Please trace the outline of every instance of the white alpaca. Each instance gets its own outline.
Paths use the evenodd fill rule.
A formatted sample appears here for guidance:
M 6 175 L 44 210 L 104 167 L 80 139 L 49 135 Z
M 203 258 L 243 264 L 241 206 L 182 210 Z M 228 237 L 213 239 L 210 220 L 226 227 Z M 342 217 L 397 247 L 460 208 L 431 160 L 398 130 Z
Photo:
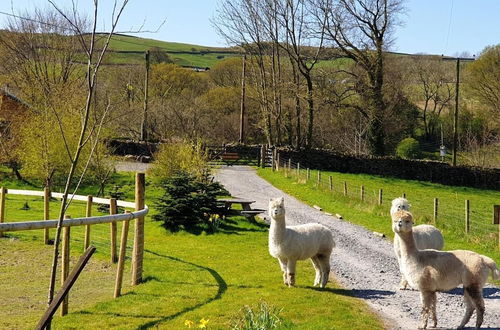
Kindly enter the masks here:
M 424 224 L 413 227 L 413 236 L 415 240 L 417 249 L 421 250 L 426 249 L 442 250 L 444 243 L 443 236 L 439 229 L 431 225 Z M 408 282 L 405 278 L 401 269 L 401 245 L 399 237 L 396 235 L 394 238 L 393 246 L 400 270 L 401 274 L 401 278 L 399 286 L 399 289 L 404 290 L 408 287 Z M 390 213 L 393 215 L 398 211 L 402 210 L 409 211 L 410 205 L 405 198 L 395 198 L 392 202 Z
M 412 234 L 413 219 L 411 213 L 404 211 L 398 211 L 392 217 L 392 229 L 401 240 L 401 261 L 403 273 L 411 285 L 417 287 L 420 291 L 420 295 L 423 306 L 422 311 L 422 323 L 421 328 L 426 328 L 429 315 L 432 319 L 434 328 L 437 324 L 436 309 L 436 291 L 449 291 L 462 283 L 464 288 L 464 300 L 466 311 L 459 328 L 463 328 L 469 321 L 475 309 L 477 314 L 476 329 L 481 326 L 485 309 L 482 291 L 490 270 L 492 271 L 494 279 L 500 278 L 500 270 L 491 258 L 466 250 L 445 251 L 429 250 L 419 250 Z
M 335 246 L 332 233 L 328 228 L 320 224 L 308 224 L 286 227 L 285 218 L 284 198 L 278 198 L 269 200 L 269 214 L 271 219 L 271 223 L 269 233 L 269 251 L 271 255 L 279 260 L 280 267 L 283 272 L 283 278 L 285 285 L 291 286 L 295 286 L 295 278 L 296 264 L 297 260 L 311 259 L 316 272 L 314 286 L 319 284 L 321 288 L 325 288 L 330 272 L 330 258 L 332 250 Z

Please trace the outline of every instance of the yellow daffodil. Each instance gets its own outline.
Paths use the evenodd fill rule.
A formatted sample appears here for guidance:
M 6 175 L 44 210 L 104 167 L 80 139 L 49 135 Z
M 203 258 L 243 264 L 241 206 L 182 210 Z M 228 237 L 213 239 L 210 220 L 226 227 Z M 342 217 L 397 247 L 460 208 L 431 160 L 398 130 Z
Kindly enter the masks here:
M 210 320 L 202 318 L 199 322 L 200 324 L 199 323 L 198 328 L 207 328 L 207 325 L 209 321 Z
M 190 320 L 185 320 L 184 325 L 190 328 L 194 326 L 194 322 Z

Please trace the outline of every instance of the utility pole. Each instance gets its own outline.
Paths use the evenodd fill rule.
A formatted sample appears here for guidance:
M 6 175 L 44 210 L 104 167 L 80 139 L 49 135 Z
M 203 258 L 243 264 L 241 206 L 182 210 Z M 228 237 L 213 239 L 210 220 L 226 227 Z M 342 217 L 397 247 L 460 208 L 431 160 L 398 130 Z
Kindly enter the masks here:
M 240 116 L 240 126 L 239 143 L 244 143 L 244 123 L 245 109 L 245 105 L 246 77 L 246 54 L 243 55 L 242 64 L 242 74 L 241 91 L 241 95 Z
M 150 57 L 150 53 L 148 49 L 145 53 L 145 57 L 146 71 L 145 79 L 144 100 L 144 105 L 143 116 L 141 126 L 141 138 L 140 136 L 141 141 L 145 141 L 148 139 L 147 124 L 148 99 L 148 91 L 149 77 Z
M 473 58 L 457 57 L 442 57 L 442 60 L 456 60 L 456 67 L 455 98 L 454 120 L 453 133 L 453 142 L 452 149 L 453 147 L 452 164 L 455 167 L 457 163 L 457 158 L 458 136 L 458 122 L 459 100 L 459 95 L 460 73 L 460 61 L 466 62 L 475 61 L 475 55 Z
M 459 90 L 460 68 L 460 58 L 457 58 L 456 67 L 456 73 L 455 104 L 454 118 L 453 135 L 453 163 L 452 161 L 453 166 L 456 166 L 457 156 L 458 134 L 458 118 L 459 96 Z

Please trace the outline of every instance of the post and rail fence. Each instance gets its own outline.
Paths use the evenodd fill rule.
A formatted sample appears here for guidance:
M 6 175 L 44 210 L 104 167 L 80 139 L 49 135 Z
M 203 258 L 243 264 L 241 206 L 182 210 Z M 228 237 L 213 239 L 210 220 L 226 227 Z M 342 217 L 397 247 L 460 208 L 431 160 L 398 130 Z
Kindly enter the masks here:
M 419 216 L 420 220 L 442 227 L 444 226 L 457 228 L 454 230 L 462 230 L 464 234 L 469 237 L 473 235 L 496 240 L 498 245 L 498 250 L 500 250 L 500 205 L 493 205 L 493 221 L 489 223 L 483 219 L 491 218 L 491 212 L 481 207 L 481 210 L 473 209 L 472 202 L 468 199 L 464 199 L 466 205 L 463 209 L 459 204 L 446 200 L 442 196 L 441 198 L 429 196 L 429 200 L 411 200 L 412 204 L 414 202 L 427 204 Z M 341 178 L 336 179 L 329 173 L 323 173 L 318 170 L 313 170 L 309 168 L 303 168 L 299 162 L 295 162 L 290 158 L 280 157 L 278 152 L 276 157 L 281 163 L 276 165 L 276 169 L 280 171 L 288 178 L 294 179 L 301 184 L 309 184 L 313 187 L 335 195 L 338 198 L 347 198 L 351 201 L 355 201 L 361 203 L 369 203 L 380 206 L 385 205 L 389 206 L 391 199 L 398 197 L 407 197 L 407 193 L 403 191 L 394 193 L 394 187 L 376 187 L 370 186 L 365 183 L 361 183 L 356 186 Z M 316 180 L 309 180 L 315 171 Z M 446 204 L 446 210 L 441 204 Z M 461 214 L 465 214 L 461 221 Z M 409 198 L 413 198 L 410 193 Z
M 92 240 L 91 225 L 110 223 L 110 229 L 111 263 L 118 263 L 115 283 L 114 298 L 120 297 L 123 280 L 124 264 L 126 256 L 129 221 L 136 219 L 134 233 L 132 259 L 132 285 L 139 285 L 142 281 L 142 276 L 144 248 L 144 218 L 150 210 L 145 203 L 145 173 L 136 173 L 135 202 L 131 202 L 120 200 L 78 195 L 69 195 L 71 200 L 86 202 L 85 217 L 73 218 L 67 215 L 62 223 L 63 231 L 61 248 L 62 252 L 61 282 L 65 284 L 70 275 L 69 263 L 70 257 L 70 227 L 84 226 L 83 246 L 85 251 L 96 248 L 89 246 Z M 42 191 L 8 189 L 0 186 L 0 238 L 7 232 L 34 230 L 44 230 L 43 239 L 44 244 L 49 244 L 49 230 L 57 227 L 58 220 L 49 220 L 49 202 L 51 198 L 62 199 L 63 193 L 49 192 L 47 188 Z M 33 196 L 39 196 L 43 198 L 44 211 L 43 220 L 27 221 L 5 222 L 8 217 L 6 213 L 6 201 L 8 195 Z M 93 204 L 100 204 L 109 205 L 110 215 L 90 216 Z M 67 314 L 68 308 L 68 302 L 67 295 L 69 291 L 69 287 L 56 307 L 60 307 L 61 315 Z M 117 222 L 123 222 L 119 253 L 117 249 Z M 117 213 L 118 207 L 130 209 L 122 213 Z M 49 308 L 54 309 L 53 305 Z M 73 282 L 77 279 L 73 278 Z M 52 314 L 56 311 L 52 310 Z

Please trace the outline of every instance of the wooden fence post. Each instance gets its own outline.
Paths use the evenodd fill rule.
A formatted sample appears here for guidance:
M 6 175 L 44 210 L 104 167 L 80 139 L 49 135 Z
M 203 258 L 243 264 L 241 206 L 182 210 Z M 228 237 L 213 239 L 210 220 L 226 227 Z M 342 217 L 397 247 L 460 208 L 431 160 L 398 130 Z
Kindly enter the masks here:
M 70 247 L 70 226 L 66 227 L 63 227 L 62 248 L 62 253 L 61 257 L 62 261 L 61 270 L 61 285 L 63 285 L 67 278 L 69 274 Z M 69 299 L 69 295 L 66 295 L 61 305 L 60 314 L 61 316 L 65 316 L 68 312 Z M 65 215 L 64 219 L 66 220 L 71 219 L 71 215 Z
M 134 241 L 132 261 L 132 285 L 139 285 L 142 281 L 143 255 L 144 251 L 144 217 L 140 217 L 135 220 L 135 226 Z M 135 205 L 136 211 L 144 209 L 145 187 L 145 173 L 136 173 L 135 196 Z
M 276 162 L 275 160 L 276 167 L 276 171 L 279 171 L 280 165 L 280 158 L 279 153 L 275 147 L 274 151 L 276 156 Z
M 86 216 L 87 218 L 92 216 L 92 209 L 93 201 L 93 197 L 92 195 L 88 195 L 87 197 L 86 212 Z M 85 227 L 84 244 L 84 251 L 86 251 L 90 244 L 90 225 L 86 225 Z
M 329 176 L 329 188 L 331 192 L 333 189 L 333 183 L 332 176 Z
M 289 158 L 288 161 L 288 169 L 290 172 L 291 168 L 291 158 Z
M 50 218 L 50 201 L 51 195 L 49 187 L 45 187 L 44 190 L 44 220 L 49 220 Z M 44 229 L 44 243 L 46 246 L 49 242 L 49 237 L 50 233 L 48 228 Z
M 344 196 L 347 196 L 348 194 L 347 182 L 345 180 L 344 182 Z
M 127 242 L 129 227 L 129 220 L 125 220 L 127 221 L 123 221 L 122 232 L 121 236 L 120 249 L 116 277 L 114 293 L 114 298 L 121 296 L 121 291 L 123 280 L 124 265 L 125 261 L 126 254 Z M 130 211 L 126 211 L 125 213 L 130 213 Z
M 117 253 L 117 224 L 114 220 L 113 222 L 110 222 L 110 227 L 111 241 L 110 245 L 111 262 L 115 264 L 118 260 Z M 110 215 L 114 215 L 117 214 L 117 202 L 115 198 L 111 198 L 109 206 Z
M 306 175 L 306 182 L 309 181 L 310 177 L 310 170 L 311 169 L 307 168 Z
M 383 199 L 383 189 L 379 189 L 378 200 L 378 205 L 382 205 Z
M 364 201 L 364 193 L 365 193 L 364 189 L 364 185 L 361 185 L 360 190 L 360 197 L 361 201 Z
M 406 193 L 403 193 L 402 196 L 404 198 L 406 198 Z
M 3 223 L 5 219 L 5 203 L 7 191 L 7 189 L 3 187 L 0 187 L 0 223 Z M 3 237 L 3 235 L 1 231 L 0 233 L 0 237 Z
M 317 178 L 317 182 L 318 186 L 320 186 L 321 180 L 321 173 L 318 169 Z
M 438 198 L 434 198 L 434 202 L 433 219 L 434 225 L 438 224 L 437 223 L 438 214 L 439 202 Z
M 469 200 L 465 200 L 465 232 L 468 233 L 469 233 L 470 229 L 470 202 Z
M 276 165 L 276 149 L 274 148 L 275 149 L 271 149 L 271 168 L 273 172 L 275 171 L 277 166 Z
M 498 234 L 498 242 L 499 252 L 500 250 L 500 205 L 493 205 L 493 224 L 499 225 L 498 226 L 499 231 Z
M 300 178 L 300 163 L 297 163 L 297 175 L 299 181 Z

